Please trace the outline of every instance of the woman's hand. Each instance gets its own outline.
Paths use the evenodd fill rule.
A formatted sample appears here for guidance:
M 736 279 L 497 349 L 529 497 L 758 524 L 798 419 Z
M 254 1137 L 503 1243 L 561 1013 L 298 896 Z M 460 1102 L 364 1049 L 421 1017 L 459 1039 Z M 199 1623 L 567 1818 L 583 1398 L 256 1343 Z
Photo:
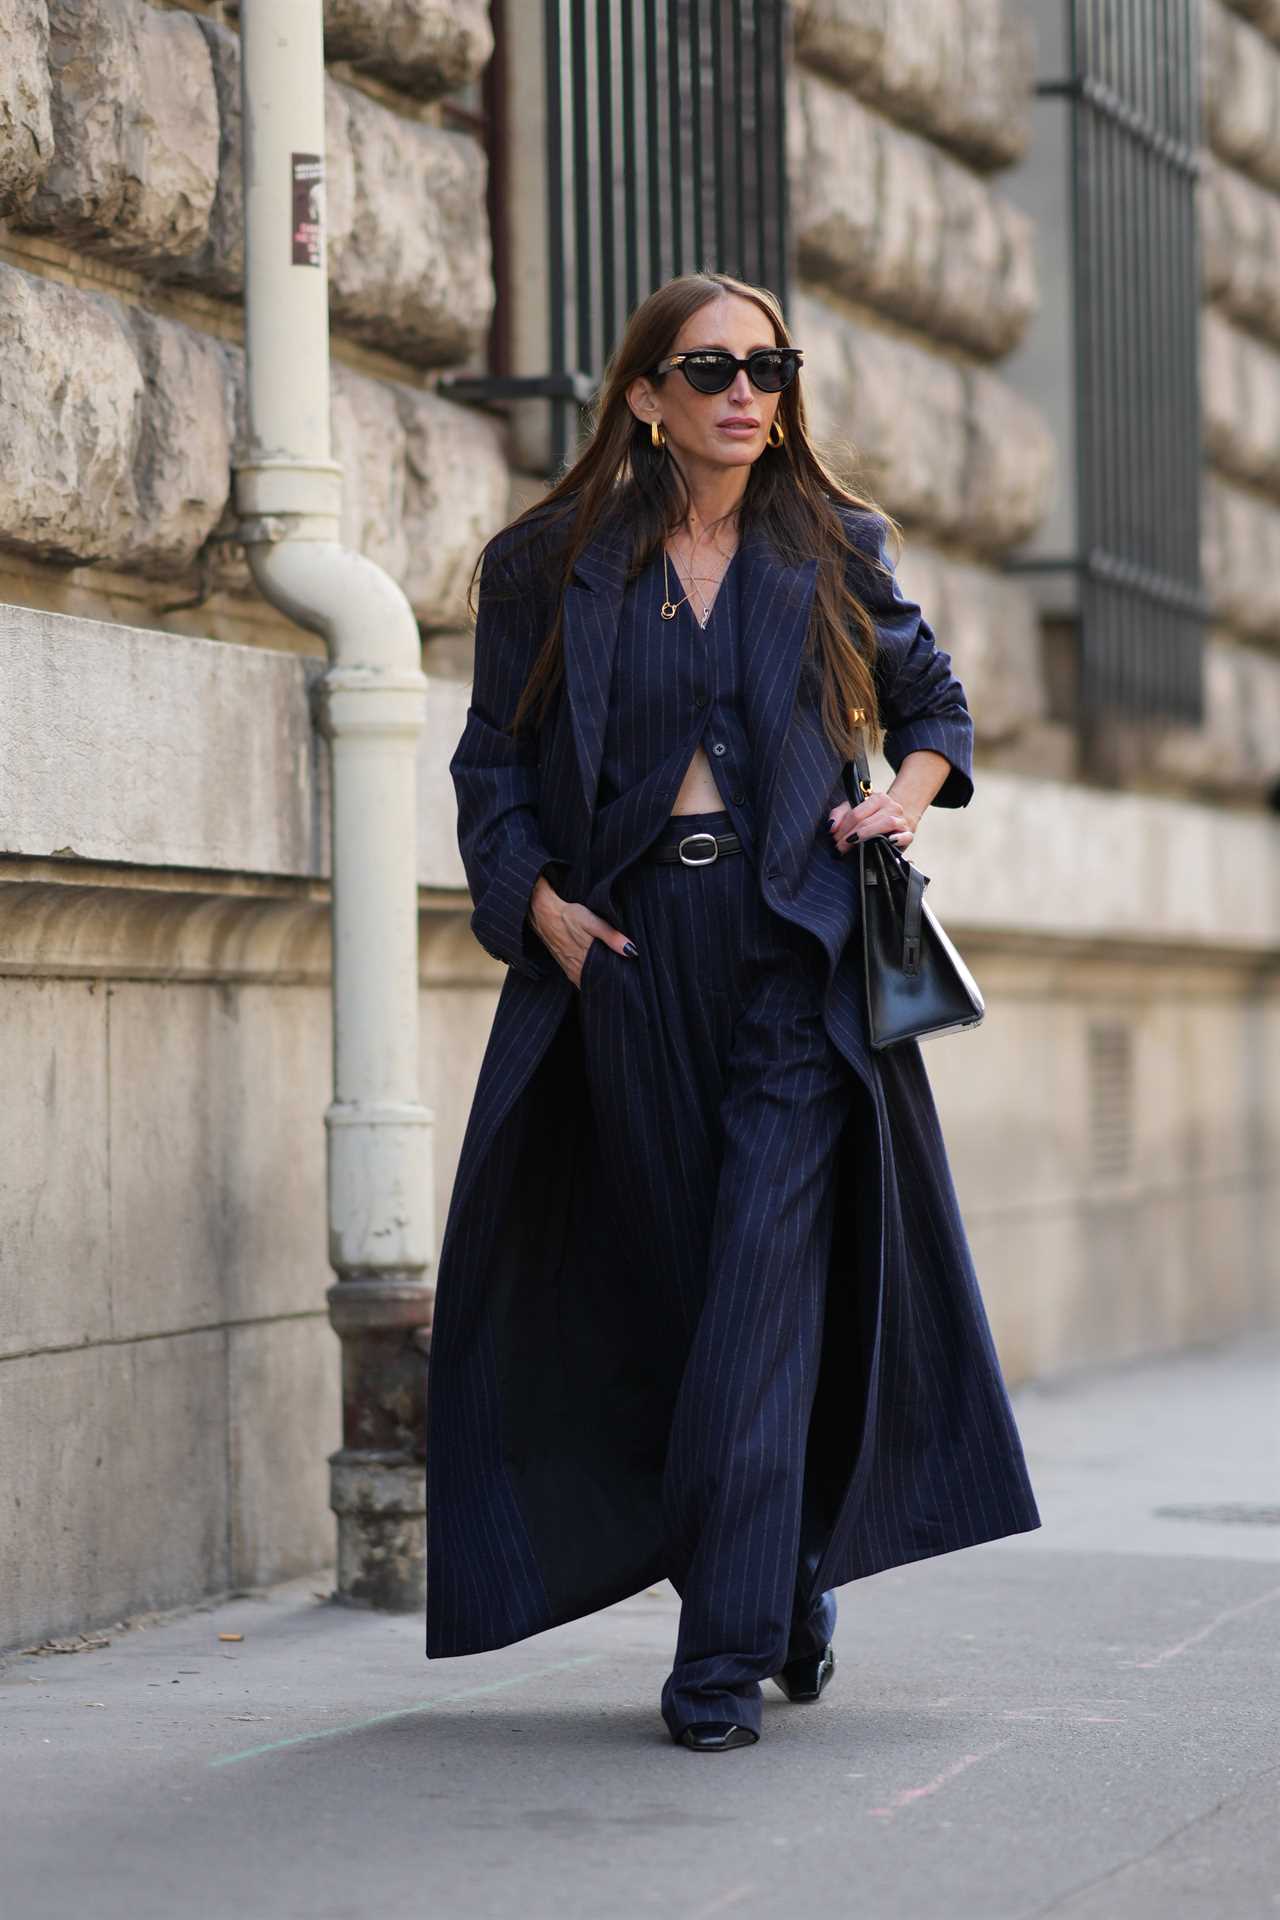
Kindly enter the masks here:
M 910 815 L 902 802 L 891 793 L 872 790 L 856 808 L 845 802 L 839 803 L 830 814 L 830 833 L 835 850 L 843 856 L 856 840 L 863 840 L 879 835 L 887 837 L 900 852 L 905 852 L 913 840 L 920 815 Z
M 540 938 L 574 985 L 579 986 L 583 965 L 594 939 L 601 939 L 619 953 L 636 958 L 637 950 L 627 936 L 580 903 L 563 900 L 543 874 L 539 875 L 531 894 L 529 917 Z
M 902 853 L 910 846 L 923 813 L 941 788 L 952 766 L 945 756 L 931 749 L 919 748 L 905 754 L 888 792 L 871 791 L 855 808 L 843 801 L 831 810 L 831 836 L 837 851 L 843 855 L 853 842 L 882 834 Z

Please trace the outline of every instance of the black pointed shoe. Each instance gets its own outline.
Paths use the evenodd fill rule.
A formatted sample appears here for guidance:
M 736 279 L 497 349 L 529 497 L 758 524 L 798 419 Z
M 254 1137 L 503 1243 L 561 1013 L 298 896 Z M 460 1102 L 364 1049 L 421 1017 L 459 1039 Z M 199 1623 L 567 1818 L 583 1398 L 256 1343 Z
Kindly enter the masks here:
M 681 1731 L 678 1743 L 695 1752 L 719 1752 L 757 1743 L 759 1736 L 752 1730 L 738 1724 L 706 1722 L 690 1724 Z
M 829 1643 L 821 1653 L 799 1657 L 787 1663 L 773 1678 L 774 1682 L 792 1703 L 809 1703 L 817 1701 L 835 1669 L 833 1646 Z

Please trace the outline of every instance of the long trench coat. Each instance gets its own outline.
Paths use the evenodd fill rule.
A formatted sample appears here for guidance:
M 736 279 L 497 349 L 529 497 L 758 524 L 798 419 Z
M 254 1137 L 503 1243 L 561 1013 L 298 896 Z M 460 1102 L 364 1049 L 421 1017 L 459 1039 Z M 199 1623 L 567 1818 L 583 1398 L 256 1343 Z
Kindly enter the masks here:
M 563 604 L 564 680 L 536 739 L 505 732 L 555 609 L 533 554 L 509 533 L 491 547 L 482 570 L 471 705 L 451 766 L 476 939 L 508 967 L 478 1078 L 442 1240 L 429 1376 L 427 1656 L 498 1647 L 629 1596 L 664 1576 L 660 1486 L 666 1436 L 650 1358 L 669 1335 L 648 1310 L 643 1274 L 632 1273 L 597 1165 L 574 987 L 525 918 L 534 880 L 547 867 L 559 892 L 616 922 L 611 883 L 639 849 L 593 845 L 592 827 L 630 537 L 616 520 L 604 523 L 577 562 Z M 963 1228 L 930 1086 L 915 1042 L 874 1053 L 867 1046 L 855 863 L 832 858 L 825 824 L 841 765 L 819 722 L 817 672 L 803 655 L 818 561 L 787 564 L 754 532 L 739 552 L 745 717 L 754 757 L 755 795 L 747 849 L 769 907 L 810 931 L 826 952 L 825 1026 L 860 1085 L 840 1141 L 822 1359 L 806 1463 L 827 1541 L 812 1582 L 815 1593 L 893 1566 L 1037 1527 L 1040 1520 Z M 889 564 L 881 520 L 841 508 L 859 550 L 889 566 L 887 578 L 858 562 L 851 583 L 876 622 L 879 649 L 874 668 L 890 766 L 919 746 L 942 752 L 952 764 L 934 805 L 964 806 L 972 793 L 972 723 L 963 689 L 918 605 L 905 597 Z

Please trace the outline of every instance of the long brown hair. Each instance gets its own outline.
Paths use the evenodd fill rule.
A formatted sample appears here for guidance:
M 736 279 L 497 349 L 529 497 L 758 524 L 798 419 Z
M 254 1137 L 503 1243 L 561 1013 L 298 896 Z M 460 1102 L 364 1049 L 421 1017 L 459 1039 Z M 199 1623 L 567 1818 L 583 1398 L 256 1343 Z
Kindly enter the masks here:
M 778 301 L 769 290 L 721 273 L 701 272 L 675 276 L 635 308 L 608 366 L 588 420 L 588 437 L 583 451 L 557 482 L 494 539 L 526 527 L 531 535 L 553 529 L 556 612 L 517 706 L 511 729 L 542 721 L 563 671 L 562 596 L 576 560 L 608 515 L 622 514 L 632 535 L 631 578 L 687 516 L 691 502 L 683 476 L 665 448 L 653 448 L 648 425 L 632 414 L 626 389 L 668 353 L 689 316 L 727 293 L 752 301 L 769 318 L 777 345 L 792 345 Z M 781 392 L 778 415 L 786 434 L 781 449 L 770 449 L 753 463 L 739 510 L 739 537 L 750 529 L 764 532 L 783 564 L 796 564 L 816 554 L 819 562 L 806 652 L 820 670 L 823 729 L 844 759 L 850 756 L 858 711 L 867 742 L 877 744 L 880 728 L 872 669 L 876 650 L 875 623 L 847 582 L 848 555 L 873 568 L 879 563 L 851 542 L 836 507 L 840 505 L 875 514 L 899 537 L 899 525 L 873 502 L 847 491 L 821 458 L 808 435 L 801 375 Z M 473 608 L 476 584 L 491 540 L 478 558 L 468 597 Z

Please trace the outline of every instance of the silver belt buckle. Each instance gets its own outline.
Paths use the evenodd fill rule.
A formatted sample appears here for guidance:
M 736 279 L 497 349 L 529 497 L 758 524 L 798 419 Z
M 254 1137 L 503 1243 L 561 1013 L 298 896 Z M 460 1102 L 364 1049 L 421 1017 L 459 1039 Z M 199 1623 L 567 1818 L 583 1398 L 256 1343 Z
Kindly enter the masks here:
M 685 836 L 676 844 L 680 861 L 687 866 L 701 866 L 714 863 L 719 856 L 719 848 L 715 835 L 707 831 L 700 831 Z M 709 842 L 711 851 L 704 858 L 691 858 L 686 855 L 685 848 L 693 842 Z

